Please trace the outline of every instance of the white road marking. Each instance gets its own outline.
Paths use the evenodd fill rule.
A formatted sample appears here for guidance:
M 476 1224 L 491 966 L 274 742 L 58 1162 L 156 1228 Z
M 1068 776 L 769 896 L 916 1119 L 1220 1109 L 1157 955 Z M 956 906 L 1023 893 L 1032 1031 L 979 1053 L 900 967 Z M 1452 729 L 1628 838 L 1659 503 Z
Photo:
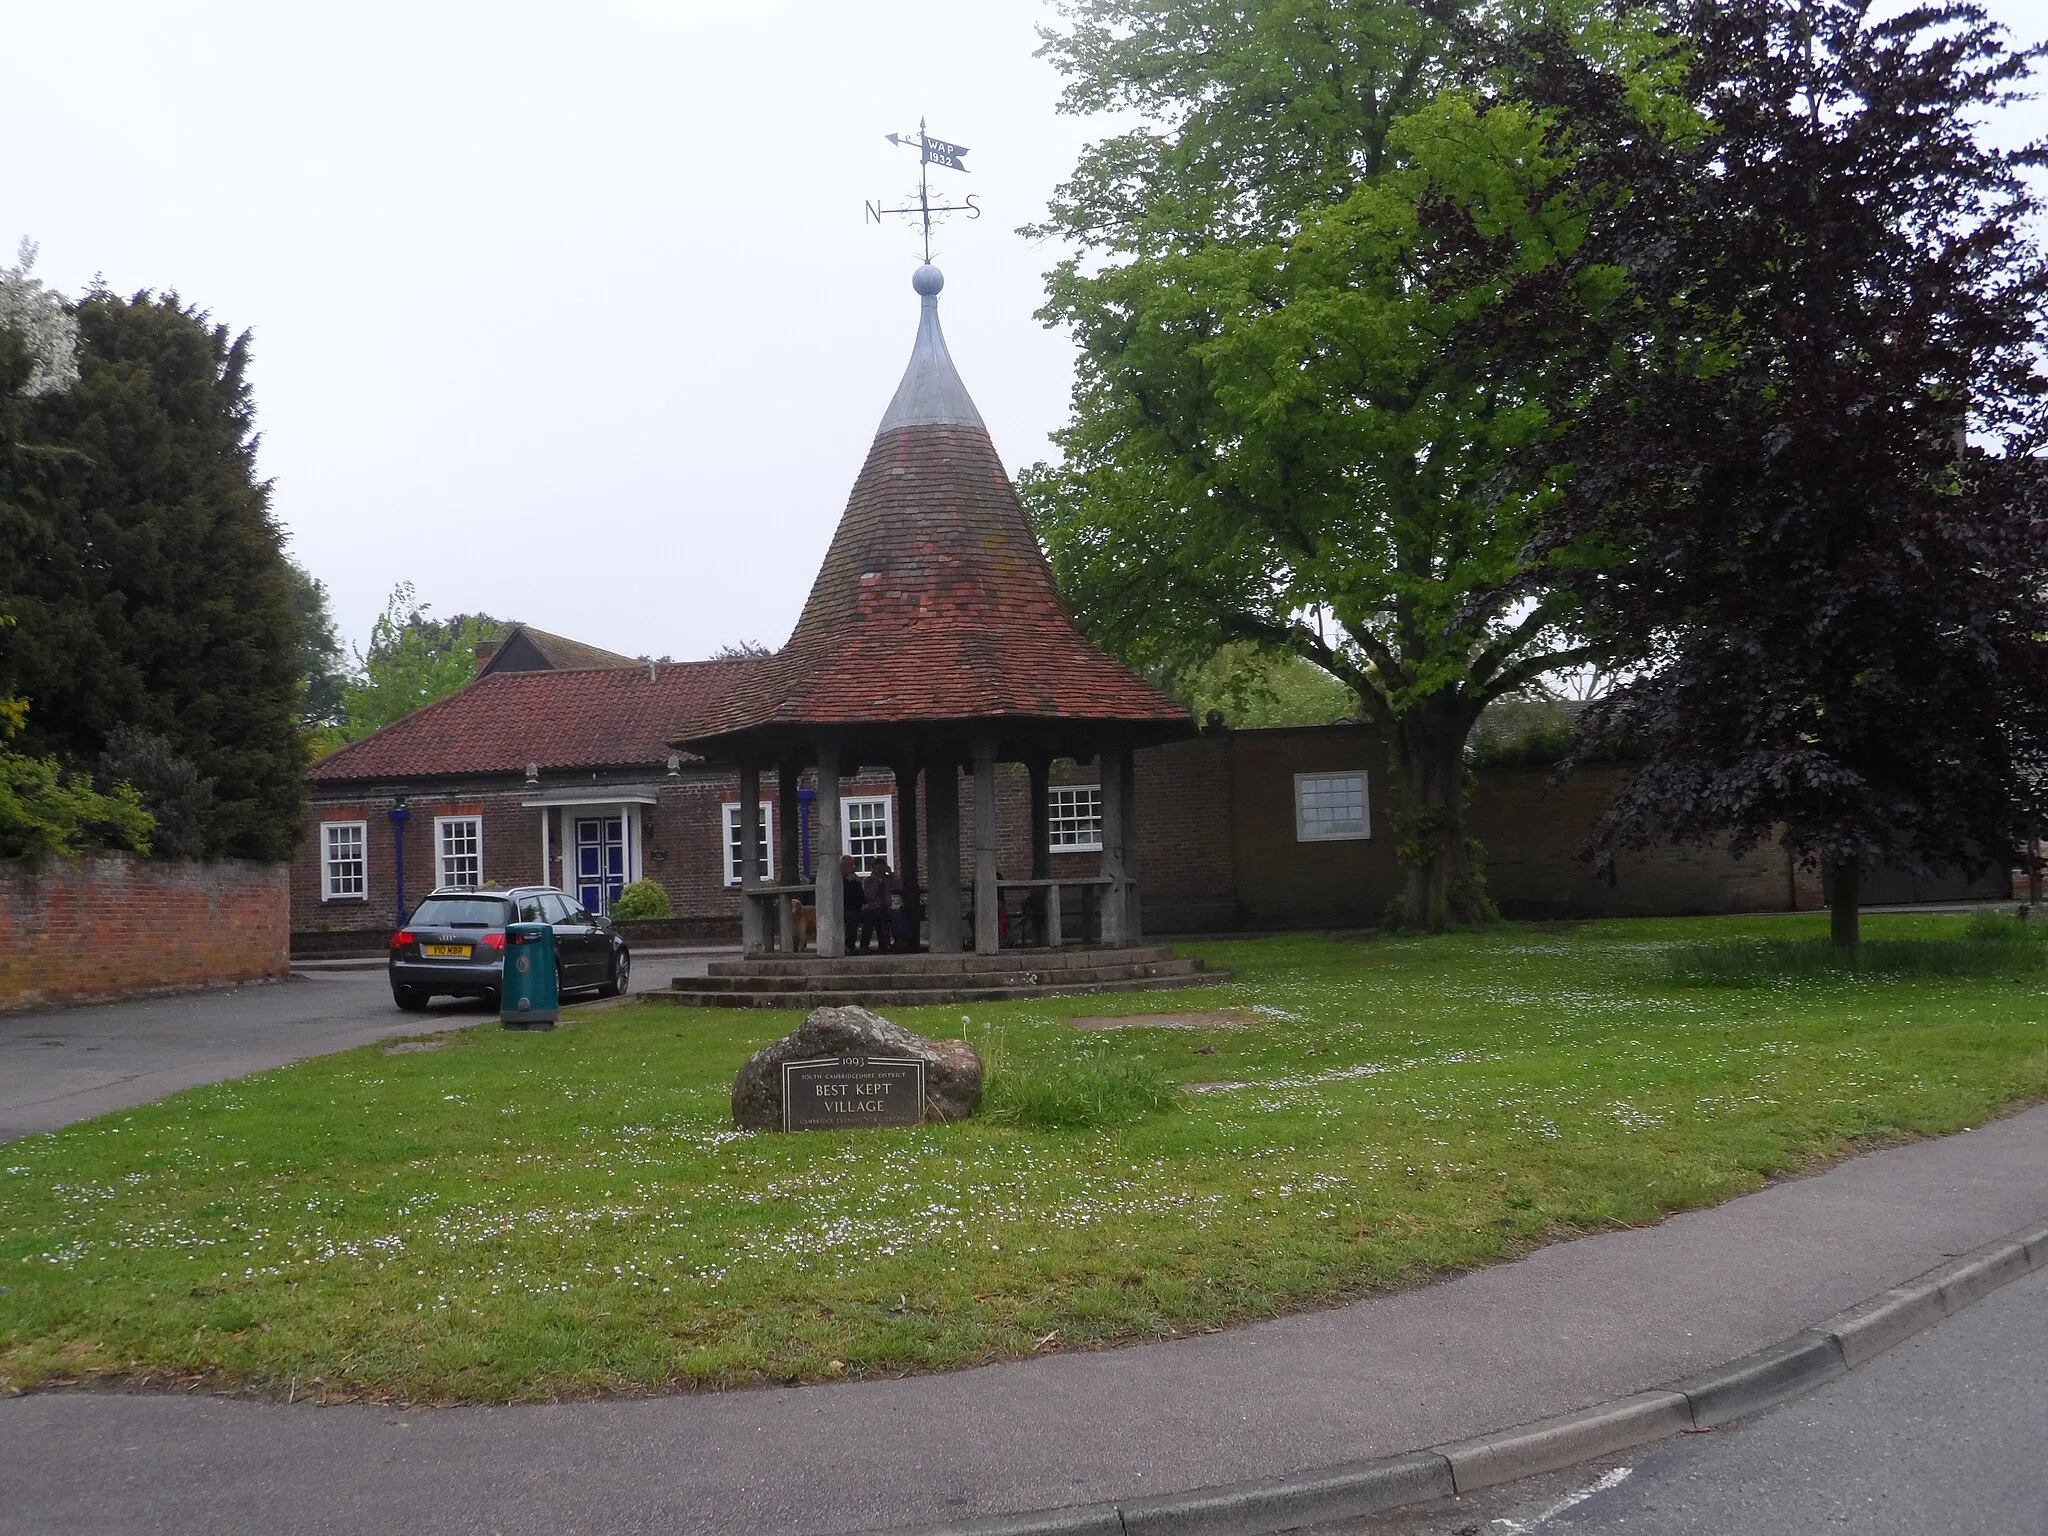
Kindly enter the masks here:
M 1496 1518 L 1490 1523 L 1502 1529 L 1506 1536 L 1529 1536 L 1558 1515 L 1599 1493 L 1617 1487 L 1631 1475 L 1633 1468 L 1619 1467 L 1608 1472 L 1591 1485 L 1567 1495 L 1526 1523 L 1506 1518 Z

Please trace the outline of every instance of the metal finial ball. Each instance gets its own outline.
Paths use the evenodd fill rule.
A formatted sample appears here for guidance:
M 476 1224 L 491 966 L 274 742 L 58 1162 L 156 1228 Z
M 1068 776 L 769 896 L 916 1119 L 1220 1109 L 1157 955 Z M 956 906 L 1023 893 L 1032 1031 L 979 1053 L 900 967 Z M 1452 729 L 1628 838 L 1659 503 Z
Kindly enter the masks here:
M 916 293 L 923 297 L 935 297 L 944 287 L 944 276 L 940 269 L 930 264 L 920 265 L 913 275 L 913 287 Z

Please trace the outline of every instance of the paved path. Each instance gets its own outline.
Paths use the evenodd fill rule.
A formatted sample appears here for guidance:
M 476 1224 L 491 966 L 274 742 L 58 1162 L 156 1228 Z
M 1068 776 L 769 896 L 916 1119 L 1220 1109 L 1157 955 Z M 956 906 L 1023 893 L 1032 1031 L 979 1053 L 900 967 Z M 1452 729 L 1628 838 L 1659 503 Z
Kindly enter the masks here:
M 1184 1341 L 1015 1363 L 934 1377 L 617 1402 L 413 1413 L 114 1394 L 42 1394 L 0 1402 L 0 1533 L 340 1533 L 376 1528 L 438 1533 L 839 1532 L 1179 1489 L 1284 1473 L 1451 1440 L 1631 1392 L 1747 1352 L 2048 1213 L 2048 1107 L 1954 1137 L 1890 1150 L 1649 1229 L 1593 1236 L 1428 1288 Z
M 222 1081 L 394 1036 L 466 1027 L 490 1016 L 480 1002 L 441 998 L 422 1016 L 397 1011 L 381 964 L 366 967 L 308 970 L 284 982 L 42 1012 L 0 1014 L 0 1141 L 55 1129 L 77 1121 L 155 1100 L 198 1084 Z M 665 985 L 672 974 L 702 975 L 709 952 L 635 954 L 641 988 Z
M 2005 1536 L 2048 1528 L 2048 1276 L 2037 1271 L 1848 1376 L 1758 1418 L 1479 1495 L 1331 1527 L 1331 1536 L 1452 1536 L 1475 1528 L 1492 1536 L 1730 1536 L 1805 1536 L 1836 1529 L 1869 1536 Z

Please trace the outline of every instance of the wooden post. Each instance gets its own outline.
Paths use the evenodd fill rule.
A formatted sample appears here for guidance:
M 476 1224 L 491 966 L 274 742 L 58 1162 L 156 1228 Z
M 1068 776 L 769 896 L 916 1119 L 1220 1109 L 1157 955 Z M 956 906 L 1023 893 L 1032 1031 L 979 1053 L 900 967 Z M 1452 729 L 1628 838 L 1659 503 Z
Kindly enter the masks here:
M 759 902 L 753 898 L 759 882 L 758 870 L 762 846 L 762 829 L 760 825 L 760 774 L 757 764 L 749 762 L 740 767 L 739 778 L 740 884 L 743 952 L 748 955 L 760 954 L 765 947 L 767 935 Z
M 997 811 L 994 744 L 985 738 L 972 743 L 974 782 L 975 852 L 975 949 L 978 954 L 996 954 L 1000 946 L 999 894 L 997 885 L 996 848 Z
M 816 954 L 822 958 L 841 958 L 846 952 L 846 938 L 840 879 L 841 835 L 841 799 L 839 769 L 839 747 L 837 741 L 823 741 L 818 744 L 817 782 L 813 849 L 816 914 Z
M 1127 758 L 1114 742 L 1104 742 L 1099 753 L 1102 843 L 1101 874 L 1110 880 L 1102 895 L 1100 924 L 1101 944 L 1108 948 L 1124 948 L 1128 942 L 1126 930 L 1128 907 L 1125 895 L 1125 838 L 1126 788 L 1122 776 Z
M 1135 946 L 1141 943 L 1143 930 L 1141 908 L 1142 886 L 1138 855 L 1137 815 L 1134 750 L 1127 745 L 1117 749 L 1120 760 L 1119 779 L 1123 793 L 1122 831 L 1123 835 L 1122 863 L 1126 897 L 1124 937 L 1126 945 Z
M 1030 879 L 1045 880 L 1051 877 L 1049 774 L 1052 759 L 1050 753 L 1034 752 L 1025 759 L 1029 779 Z M 1058 940 L 1049 933 L 1053 920 L 1047 899 L 1049 892 L 1044 886 L 1030 890 L 1026 900 L 1026 910 L 1039 945 L 1057 944 Z
M 800 767 L 794 760 L 784 759 L 777 763 L 777 858 L 775 868 L 776 883 L 787 886 L 797 884 L 801 878 L 799 846 L 799 789 Z M 795 953 L 798 946 L 796 926 L 791 913 L 792 898 L 785 896 L 776 900 L 778 947 L 783 953 Z
M 1063 923 L 1060 887 L 1056 884 L 1045 888 L 1047 920 L 1047 942 L 1050 947 L 1059 947 L 1063 945 Z
M 912 952 L 919 948 L 921 925 L 921 905 L 919 897 L 921 862 L 919 857 L 917 761 L 913 756 L 893 768 L 897 791 L 898 856 L 897 872 L 902 881 L 904 906 L 909 932 L 907 945 Z
M 960 823 L 957 764 L 950 750 L 929 751 L 925 756 L 927 845 L 926 873 L 931 951 L 935 954 L 960 954 L 963 944 L 959 846 Z

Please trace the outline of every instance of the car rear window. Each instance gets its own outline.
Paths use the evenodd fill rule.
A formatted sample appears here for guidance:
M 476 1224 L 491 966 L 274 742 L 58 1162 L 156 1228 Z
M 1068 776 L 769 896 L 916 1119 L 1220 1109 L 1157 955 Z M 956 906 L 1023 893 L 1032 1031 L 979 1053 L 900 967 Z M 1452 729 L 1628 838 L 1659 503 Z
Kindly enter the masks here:
M 458 928 L 476 928 L 489 929 L 505 926 L 508 913 L 508 902 L 496 897 L 430 897 L 417 908 L 411 919 L 412 925 Z

